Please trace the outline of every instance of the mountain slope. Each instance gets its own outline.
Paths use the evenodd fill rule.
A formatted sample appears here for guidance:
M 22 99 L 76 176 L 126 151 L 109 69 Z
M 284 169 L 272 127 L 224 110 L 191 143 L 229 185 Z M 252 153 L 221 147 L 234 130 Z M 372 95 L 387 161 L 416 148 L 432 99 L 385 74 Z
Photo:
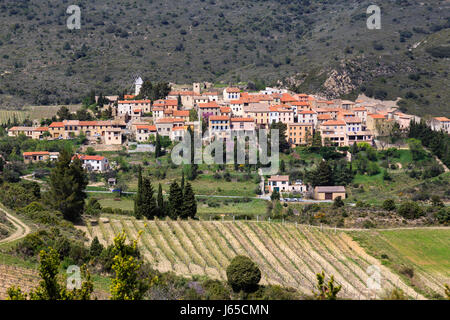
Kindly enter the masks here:
M 445 35 L 448 19 L 449 1 L 428 0 L 421 3 L 410 0 L 382 1 L 382 30 L 368 30 L 366 26 L 366 10 L 371 1 L 245 0 L 189 0 L 166 1 L 160 0 L 138 1 L 86 0 L 78 1 L 81 11 L 81 30 L 68 30 L 66 24 L 68 3 L 61 2 L 53 3 L 36 0 L 5 0 L 0 3 L 0 105 L 76 103 L 91 89 L 112 93 L 130 86 L 135 76 L 140 75 L 153 79 L 184 83 L 196 81 L 228 82 L 251 81 L 270 84 L 285 78 L 299 90 L 318 92 L 334 97 L 357 92 L 361 87 L 379 91 L 377 96 L 391 96 L 404 91 L 392 92 L 381 77 L 394 77 L 394 82 L 400 81 L 400 85 L 409 86 L 410 82 L 395 78 L 399 73 L 406 76 L 424 71 L 433 73 L 433 79 L 426 79 L 432 90 L 425 90 L 423 101 L 412 101 L 405 107 L 416 113 L 448 114 L 448 106 L 444 102 L 449 90 L 443 90 L 441 86 L 448 58 L 433 58 L 437 63 L 427 64 L 431 56 L 426 52 L 416 59 L 415 52 L 406 54 L 409 47 L 425 39 L 444 38 L 440 45 L 449 45 Z M 434 96 L 439 92 L 441 100 Z M 426 110 L 425 100 L 430 102 Z

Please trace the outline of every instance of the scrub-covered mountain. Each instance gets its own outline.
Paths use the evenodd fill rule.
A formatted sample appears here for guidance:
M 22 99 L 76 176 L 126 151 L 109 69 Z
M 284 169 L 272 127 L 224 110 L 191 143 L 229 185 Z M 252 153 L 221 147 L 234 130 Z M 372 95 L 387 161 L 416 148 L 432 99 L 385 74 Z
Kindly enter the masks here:
M 377 1 L 381 9 L 382 30 L 370 30 L 366 28 L 367 8 L 374 1 L 314 0 L 120 0 L 81 0 L 75 3 L 81 7 L 81 30 L 69 30 L 66 25 L 70 1 L 4 0 L 0 2 L 0 105 L 76 103 L 91 89 L 112 94 L 130 85 L 138 74 L 154 80 L 165 80 L 180 83 L 190 83 L 194 81 L 229 82 L 251 81 L 257 85 L 274 84 L 279 80 L 300 91 L 323 93 L 331 98 L 364 91 L 366 95 L 384 99 L 407 98 L 402 107 L 411 112 L 448 115 L 449 85 L 446 80 L 449 63 L 449 1 L 427 0 L 422 1 L 404 0 Z

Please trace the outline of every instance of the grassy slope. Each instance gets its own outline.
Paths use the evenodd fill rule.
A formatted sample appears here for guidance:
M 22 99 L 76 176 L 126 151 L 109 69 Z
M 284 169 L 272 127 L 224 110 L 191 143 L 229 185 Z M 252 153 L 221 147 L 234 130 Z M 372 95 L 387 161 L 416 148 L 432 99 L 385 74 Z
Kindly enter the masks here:
M 400 274 L 403 267 L 412 267 L 415 271 L 415 276 L 411 279 L 402 274 L 402 278 L 413 284 L 423 292 L 429 291 L 424 284 L 428 281 L 420 274 L 424 272 L 432 276 L 432 281 L 443 288 L 443 284 L 450 282 L 450 229 L 416 229 L 414 230 L 378 230 L 350 233 L 357 242 L 366 249 L 368 253 L 379 259 L 392 270 Z

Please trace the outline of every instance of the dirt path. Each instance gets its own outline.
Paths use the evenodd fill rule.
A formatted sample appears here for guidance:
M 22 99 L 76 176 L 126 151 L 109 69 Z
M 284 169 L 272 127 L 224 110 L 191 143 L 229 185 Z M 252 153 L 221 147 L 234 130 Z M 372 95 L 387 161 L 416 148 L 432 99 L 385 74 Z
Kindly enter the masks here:
M 0 206 L 0 211 L 4 213 L 9 221 L 13 224 L 16 229 L 16 231 L 8 237 L 2 240 L 0 240 L 0 244 L 9 243 L 19 239 L 23 238 L 31 232 L 31 230 L 27 225 L 17 218 L 8 213 L 8 212 L 1 207 Z

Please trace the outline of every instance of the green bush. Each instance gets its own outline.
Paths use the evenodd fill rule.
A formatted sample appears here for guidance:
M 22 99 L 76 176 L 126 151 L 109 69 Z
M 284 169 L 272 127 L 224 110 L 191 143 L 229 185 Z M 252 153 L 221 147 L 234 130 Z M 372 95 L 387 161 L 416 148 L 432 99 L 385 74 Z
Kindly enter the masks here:
M 218 280 L 205 280 L 202 285 L 205 291 L 205 299 L 210 300 L 230 300 L 230 293 L 231 295 L 229 288 L 222 282 Z
M 343 207 L 344 205 L 344 203 L 341 197 L 342 196 L 339 196 L 334 199 L 333 207 L 336 208 Z
M 416 219 L 420 217 L 424 214 L 422 209 L 417 203 L 412 201 L 407 201 L 409 202 L 403 202 L 399 207 L 396 212 L 401 216 L 407 219 Z
M 396 210 L 396 208 L 395 201 L 392 199 L 388 199 L 384 201 L 382 207 L 383 209 L 388 211 L 392 211 Z
M 443 224 L 448 225 L 450 222 L 450 213 L 448 209 L 446 208 L 441 208 L 440 210 L 435 213 L 435 217 L 440 224 Z
M 245 256 L 236 256 L 231 262 L 226 271 L 228 282 L 232 288 L 234 292 L 238 292 L 243 291 L 246 293 L 250 293 L 256 291 L 258 288 L 258 284 L 261 279 L 261 272 L 257 265 L 250 259 Z

